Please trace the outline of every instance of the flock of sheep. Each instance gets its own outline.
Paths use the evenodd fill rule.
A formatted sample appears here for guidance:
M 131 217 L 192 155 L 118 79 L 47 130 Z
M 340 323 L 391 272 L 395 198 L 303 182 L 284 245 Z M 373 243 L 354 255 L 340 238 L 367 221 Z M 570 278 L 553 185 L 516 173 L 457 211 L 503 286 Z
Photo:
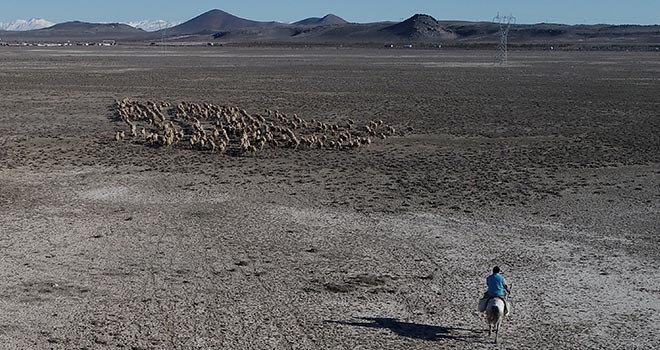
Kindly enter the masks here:
M 341 124 L 330 124 L 315 120 L 305 120 L 295 115 L 289 116 L 280 112 L 266 109 L 264 114 L 249 114 L 246 110 L 228 106 L 219 106 L 207 103 L 200 104 L 187 102 L 182 102 L 175 106 L 167 102 L 139 101 L 126 98 L 116 101 L 114 108 L 115 115 L 128 126 L 128 130 L 116 131 L 115 138 L 118 142 L 129 139 L 158 147 L 169 147 L 177 145 L 185 145 L 197 150 L 237 155 L 255 155 L 258 151 L 268 147 L 335 149 L 353 149 L 368 145 L 378 138 L 384 139 L 396 134 L 396 130 L 382 121 L 371 121 L 367 125 L 359 126 L 350 119 Z

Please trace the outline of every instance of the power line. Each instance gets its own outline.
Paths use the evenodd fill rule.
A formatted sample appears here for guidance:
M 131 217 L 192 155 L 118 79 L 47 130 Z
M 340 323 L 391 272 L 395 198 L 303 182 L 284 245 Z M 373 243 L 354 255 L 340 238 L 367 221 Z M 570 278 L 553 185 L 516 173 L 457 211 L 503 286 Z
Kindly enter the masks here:
M 500 15 L 499 13 L 494 17 L 493 22 L 498 24 L 500 28 L 500 41 L 498 45 L 497 50 L 495 61 L 498 64 L 508 64 L 508 36 L 511 26 L 516 24 L 516 17 L 512 16 Z
M 165 46 L 165 42 L 167 30 L 167 24 L 162 22 L 161 22 L 159 26 L 161 27 L 160 32 L 161 30 L 161 54 L 164 55 Z

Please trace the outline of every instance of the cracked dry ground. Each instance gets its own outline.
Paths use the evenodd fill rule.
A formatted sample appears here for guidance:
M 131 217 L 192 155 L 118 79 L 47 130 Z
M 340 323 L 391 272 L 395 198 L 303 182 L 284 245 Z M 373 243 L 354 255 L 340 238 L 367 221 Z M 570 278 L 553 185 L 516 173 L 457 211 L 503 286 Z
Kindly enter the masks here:
M 660 274 L 658 270 L 660 103 L 660 61 L 655 53 L 512 52 L 510 67 L 492 67 L 492 53 L 473 51 L 397 51 L 383 50 L 194 48 L 158 50 L 120 47 L 34 50 L 10 48 L 0 49 L 0 207 L 1 285 L 0 340 L 6 348 L 104 349 L 221 348 L 287 349 L 362 348 L 491 348 L 484 322 L 474 311 L 485 277 L 494 264 L 499 264 L 513 287 L 513 314 L 505 323 L 500 348 L 649 348 L 660 341 Z M 107 105 L 124 96 L 147 99 L 188 100 L 241 106 L 254 113 L 269 108 L 327 121 L 383 119 L 405 133 L 356 151 L 266 150 L 254 158 L 228 157 L 182 149 L 172 150 L 111 141 L 118 126 L 108 116 Z

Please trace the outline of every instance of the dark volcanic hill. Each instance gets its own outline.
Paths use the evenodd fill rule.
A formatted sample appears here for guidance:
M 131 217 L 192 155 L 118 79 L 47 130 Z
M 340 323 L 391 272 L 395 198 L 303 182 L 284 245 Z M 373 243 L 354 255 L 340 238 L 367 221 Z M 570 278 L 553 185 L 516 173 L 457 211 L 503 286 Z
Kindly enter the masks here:
M 456 35 L 444 27 L 434 18 L 428 15 L 421 14 L 417 14 L 402 22 L 384 28 L 379 31 L 385 33 L 400 39 L 408 39 L 413 41 L 440 40 L 455 39 Z
M 263 28 L 276 26 L 281 24 L 277 22 L 262 22 L 249 20 L 235 16 L 223 11 L 215 9 L 207 12 L 188 21 L 168 29 L 166 31 L 168 35 L 204 34 L 213 34 L 219 32 L 235 30 L 247 28 Z
M 347 23 L 342 25 L 330 26 L 317 26 L 307 29 L 301 31 L 295 35 L 295 40 L 307 42 L 338 43 L 384 43 L 388 44 L 399 43 L 438 43 L 456 39 L 456 34 L 446 28 L 432 17 L 427 15 L 418 14 L 400 23 L 385 22 L 361 24 Z
M 294 23 L 292 25 L 316 26 L 337 25 L 342 25 L 350 23 L 342 18 L 337 16 L 333 14 L 329 14 L 321 18 L 315 17 L 308 18 Z

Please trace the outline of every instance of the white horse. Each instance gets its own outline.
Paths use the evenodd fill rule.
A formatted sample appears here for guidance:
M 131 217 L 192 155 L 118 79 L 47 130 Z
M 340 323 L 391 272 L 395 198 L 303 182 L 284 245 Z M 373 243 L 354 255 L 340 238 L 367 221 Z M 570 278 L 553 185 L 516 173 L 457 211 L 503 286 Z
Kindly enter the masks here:
M 495 333 L 495 343 L 499 342 L 498 341 L 499 329 L 505 317 L 505 306 L 504 301 L 500 298 L 491 298 L 488 302 L 486 306 L 486 318 L 489 325 L 489 338 L 494 330 Z
M 507 300 L 511 292 L 511 286 L 508 286 L 506 295 L 502 298 L 498 297 L 490 298 L 485 297 L 480 300 L 479 305 L 479 311 L 486 312 L 486 320 L 489 326 L 489 337 L 492 336 L 493 330 L 495 333 L 495 344 L 498 340 L 499 330 L 504 319 L 506 317 L 510 314 L 511 308 L 511 303 Z

